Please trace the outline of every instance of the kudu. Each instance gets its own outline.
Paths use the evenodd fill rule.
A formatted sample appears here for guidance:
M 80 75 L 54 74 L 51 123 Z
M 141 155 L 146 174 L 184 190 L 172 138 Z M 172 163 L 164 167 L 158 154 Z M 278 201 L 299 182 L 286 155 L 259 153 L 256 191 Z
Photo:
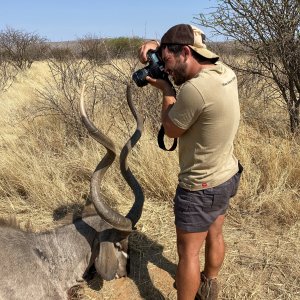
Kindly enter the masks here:
M 100 187 L 104 174 L 113 162 L 116 156 L 116 150 L 113 142 L 107 136 L 100 132 L 88 118 L 84 106 L 84 87 L 81 94 L 80 107 L 81 118 L 89 133 L 94 139 L 105 147 L 107 152 L 96 168 L 91 178 L 90 191 L 91 198 L 97 213 L 93 215 L 76 220 L 71 224 L 65 225 L 46 232 L 35 233 L 24 231 L 9 225 L 0 224 L 0 270 L 1 274 L 0 283 L 0 300 L 29 300 L 67 299 L 68 289 L 78 283 L 88 271 L 93 264 L 98 274 L 106 281 L 126 275 L 126 270 L 128 242 L 128 236 L 141 216 L 144 200 L 143 191 L 127 165 L 127 156 L 141 136 L 143 127 L 143 120 L 134 107 L 131 96 L 130 84 L 127 88 L 127 101 L 137 124 L 137 128 L 120 153 L 120 166 L 122 174 L 133 191 L 135 198 L 133 205 L 129 212 L 125 217 L 110 208 L 103 200 Z

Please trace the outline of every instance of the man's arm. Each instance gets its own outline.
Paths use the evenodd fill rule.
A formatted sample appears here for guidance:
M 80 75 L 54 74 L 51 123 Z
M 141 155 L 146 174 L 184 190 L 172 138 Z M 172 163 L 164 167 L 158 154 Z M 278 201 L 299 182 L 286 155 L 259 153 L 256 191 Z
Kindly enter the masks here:
M 171 138 L 176 138 L 181 136 L 185 131 L 185 130 L 180 128 L 173 123 L 169 117 L 168 114 L 170 110 L 176 101 L 175 95 L 175 91 L 173 89 L 169 84 L 167 88 L 167 86 L 162 90 L 163 92 L 163 98 L 161 114 L 161 121 L 163 125 L 165 132 L 166 135 Z
M 175 91 L 171 85 L 166 81 L 161 79 L 155 79 L 148 76 L 147 75 L 146 79 L 151 85 L 161 90 L 163 94 L 163 98 L 161 114 L 161 121 L 163 125 L 165 132 L 166 135 L 171 138 L 176 138 L 181 136 L 186 130 L 180 128 L 173 123 L 169 117 L 168 114 L 170 110 L 176 101 L 175 95 L 176 97 Z

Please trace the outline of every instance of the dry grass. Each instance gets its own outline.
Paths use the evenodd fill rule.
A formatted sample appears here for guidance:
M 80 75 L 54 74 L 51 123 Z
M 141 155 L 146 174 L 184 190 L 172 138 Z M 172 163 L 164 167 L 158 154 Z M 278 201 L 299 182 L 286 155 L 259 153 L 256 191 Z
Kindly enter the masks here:
M 243 118 L 236 142 L 236 153 L 245 168 L 238 195 L 232 200 L 224 228 L 227 248 L 227 253 L 220 279 L 222 284 L 221 299 L 300 299 L 300 270 L 299 266 L 300 254 L 300 179 L 300 149 L 299 140 L 293 139 L 282 129 L 270 128 L 262 130 L 265 121 L 259 118 L 254 122 L 246 122 L 248 118 Z M 51 226 L 55 226 L 55 220 L 64 207 L 67 211 L 83 206 L 88 195 L 90 174 L 104 153 L 104 149 L 89 138 L 80 142 L 68 140 L 61 123 L 54 117 L 34 118 L 23 118 L 36 98 L 35 88 L 42 88 L 49 76 L 46 63 L 38 63 L 25 73 L 18 75 L 18 79 L 7 92 L 0 96 L 0 124 L 1 128 L 0 161 L 0 218 L 8 218 L 14 215 L 21 224 L 26 224 L 30 220 L 34 228 L 39 230 Z M 131 277 L 104 283 L 98 278 L 78 292 L 83 299 L 176 299 L 176 293 L 172 286 L 177 262 L 176 245 L 171 201 L 176 184 L 177 162 L 176 153 L 164 153 L 157 147 L 154 135 L 146 119 L 144 136 L 130 156 L 129 164 L 143 187 L 146 197 L 145 209 L 136 231 L 131 237 Z M 102 108 L 95 122 L 117 142 L 119 150 L 134 129 L 134 123 L 127 119 L 128 112 L 114 114 L 107 106 Z M 112 204 L 125 214 L 131 205 L 132 193 L 120 176 L 117 161 L 105 179 L 104 192 L 108 198 L 113 199 Z M 242 105 L 243 116 L 248 116 L 254 112 L 246 105 Z M 120 107 L 126 107 L 122 98 Z M 255 102 L 255 108 L 259 110 L 259 104 Z

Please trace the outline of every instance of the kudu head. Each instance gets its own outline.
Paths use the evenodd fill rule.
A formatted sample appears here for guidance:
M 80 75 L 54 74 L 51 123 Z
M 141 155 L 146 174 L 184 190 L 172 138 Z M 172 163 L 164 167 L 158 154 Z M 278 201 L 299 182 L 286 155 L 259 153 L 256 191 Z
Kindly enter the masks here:
M 127 276 L 126 268 L 128 256 L 128 237 L 141 216 L 144 200 L 143 192 L 137 180 L 136 180 L 127 164 L 127 157 L 129 153 L 141 137 L 143 126 L 143 119 L 138 112 L 135 107 L 132 100 L 130 83 L 128 84 L 126 93 L 128 104 L 137 124 L 136 130 L 124 146 L 120 154 L 120 167 L 122 175 L 132 190 L 135 198 L 133 205 L 126 216 L 120 214 L 105 203 L 101 191 L 101 186 L 102 180 L 107 170 L 115 160 L 116 154 L 116 149 L 112 140 L 98 129 L 88 117 L 84 105 L 84 85 L 81 93 L 80 106 L 80 112 L 82 121 L 91 136 L 98 142 L 106 148 L 107 152 L 97 166 L 92 176 L 90 186 L 90 195 L 95 208 L 101 219 L 105 221 L 108 225 L 107 229 L 98 233 L 98 237 L 95 242 L 95 246 L 97 249 L 94 262 L 97 271 L 103 279 L 108 280 L 118 277 Z

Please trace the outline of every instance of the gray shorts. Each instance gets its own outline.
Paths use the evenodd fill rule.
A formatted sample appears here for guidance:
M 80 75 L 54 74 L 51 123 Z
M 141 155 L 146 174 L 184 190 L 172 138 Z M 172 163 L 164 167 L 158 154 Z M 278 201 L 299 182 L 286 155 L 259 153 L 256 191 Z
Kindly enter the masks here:
M 220 215 L 225 214 L 229 204 L 229 199 L 235 195 L 237 191 L 242 171 L 242 167 L 240 171 L 224 183 L 215 187 L 197 191 L 189 191 L 178 186 L 174 200 L 174 204 L 175 224 L 178 228 L 188 232 L 203 232 L 208 231 L 209 227 L 216 219 Z

